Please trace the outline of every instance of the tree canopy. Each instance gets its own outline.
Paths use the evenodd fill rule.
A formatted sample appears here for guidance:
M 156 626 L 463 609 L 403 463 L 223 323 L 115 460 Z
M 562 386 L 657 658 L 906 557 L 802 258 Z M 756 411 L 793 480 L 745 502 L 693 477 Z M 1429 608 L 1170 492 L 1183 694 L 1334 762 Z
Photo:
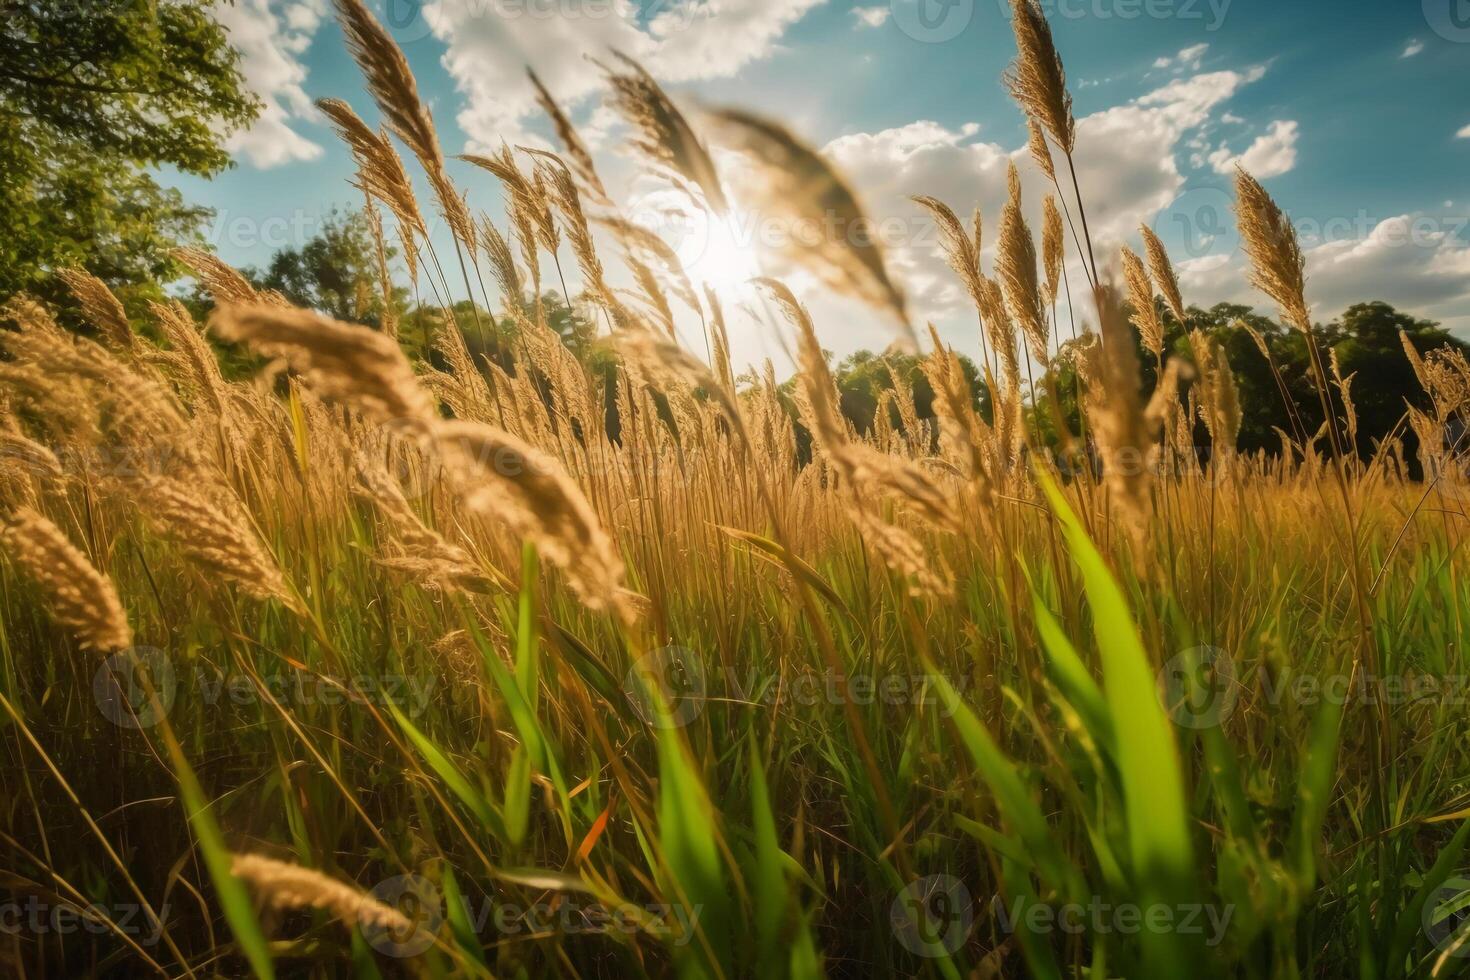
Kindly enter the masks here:
M 166 248 L 195 236 L 208 210 L 187 205 L 176 191 L 162 188 L 149 171 L 165 167 L 209 177 L 229 165 L 224 138 L 256 117 L 260 104 L 244 87 L 236 52 L 212 14 L 213 0 L 113 0 L 103 3 L 7 0 L 0 24 L 0 192 L 0 298 L 22 290 L 61 299 L 49 272 L 63 266 L 83 266 L 113 286 L 152 283 L 173 278 Z

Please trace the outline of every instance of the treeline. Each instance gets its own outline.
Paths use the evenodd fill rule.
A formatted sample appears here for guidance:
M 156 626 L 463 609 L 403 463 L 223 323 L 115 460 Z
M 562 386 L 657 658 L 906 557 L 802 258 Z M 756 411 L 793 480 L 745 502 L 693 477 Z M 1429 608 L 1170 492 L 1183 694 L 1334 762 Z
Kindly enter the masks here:
M 1208 309 L 1190 307 L 1183 324 L 1160 302 L 1157 312 L 1165 326 L 1165 355 L 1192 361 L 1191 332 L 1206 333 L 1226 354 L 1238 391 L 1241 420 L 1238 451 L 1280 453 L 1283 432 L 1301 444 L 1320 432 L 1324 421 L 1303 335 L 1245 306 L 1223 302 Z M 1431 408 L 1402 345 L 1405 336 L 1421 354 L 1447 345 L 1470 353 L 1470 348 L 1433 321 L 1416 318 L 1380 301 L 1354 304 L 1335 319 L 1316 327 L 1320 349 L 1336 359 L 1337 369 L 1348 385 L 1357 421 L 1356 450 L 1363 459 L 1371 458 L 1385 438 L 1401 439 L 1411 471 L 1417 476 L 1415 435 L 1406 422 L 1406 407 Z M 385 315 L 374 246 L 358 211 L 327 218 L 320 233 L 298 248 L 279 251 L 265 268 L 242 270 L 255 286 L 278 291 L 295 303 L 340 319 L 383 327 Z M 896 399 L 911 397 L 917 422 L 933 419 L 933 392 L 915 354 L 861 351 L 843 357 L 832 366 L 844 414 L 861 435 L 872 432 L 882 403 L 889 426 L 900 431 L 906 423 Z M 1025 381 L 1027 426 L 1037 443 L 1056 449 L 1058 418 L 1075 434 L 1082 432 L 1077 403 L 1078 381 L 1074 371 L 1078 341 L 1065 339 L 1046 370 Z M 614 355 L 596 341 L 600 327 L 584 316 L 575 297 L 549 290 L 540 298 L 543 319 L 590 370 L 611 377 L 617 372 Z M 391 296 L 393 328 L 409 354 L 444 368 L 433 349 L 434 332 L 447 328 L 442 304 L 436 296 L 416 296 L 399 285 Z M 515 371 L 516 327 L 509 318 L 498 319 L 480 306 L 462 300 L 450 308 L 471 352 Z M 982 418 L 991 418 L 984 369 L 962 354 L 960 361 Z M 1155 357 L 1144 351 L 1135 334 L 1145 394 L 1152 390 L 1157 374 Z M 1203 461 L 1213 452 L 1204 423 L 1195 421 L 1194 440 Z M 196 315 L 206 315 L 211 301 L 198 291 L 187 300 Z M 1341 393 L 1335 386 L 1328 394 L 1336 416 L 1345 417 Z M 609 398 L 607 424 L 614 438 L 619 430 L 616 409 Z M 799 450 L 805 455 L 808 434 L 798 425 Z M 1183 382 L 1180 395 L 1188 399 L 1190 381 Z

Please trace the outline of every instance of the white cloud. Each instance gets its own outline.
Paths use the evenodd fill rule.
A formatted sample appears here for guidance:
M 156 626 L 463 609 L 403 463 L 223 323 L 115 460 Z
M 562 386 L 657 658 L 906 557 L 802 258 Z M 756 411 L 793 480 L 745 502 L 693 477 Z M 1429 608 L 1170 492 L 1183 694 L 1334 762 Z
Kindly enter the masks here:
M 1298 122 L 1277 120 L 1271 123 L 1266 133 L 1256 139 L 1245 152 L 1235 155 L 1224 145 L 1209 155 L 1209 162 L 1217 173 L 1230 174 L 1238 164 L 1260 180 L 1287 173 L 1294 168 L 1296 161 L 1296 142 L 1299 135 Z
M 1470 325 L 1464 311 L 1470 303 L 1470 246 L 1455 233 L 1464 222 L 1418 212 L 1386 218 L 1352 236 L 1336 238 L 1304 248 L 1307 273 L 1307 297 L 1315 317 L 1326 321 L 1339 315 L 1352 303 L 1382 300 L 1406 312 L 1443 321 L 1452 328 Z M 1244 258 L 1237 252 L 1231 255 L 1216 255 L 1178 263 L 1181 285 L 1186 297 L 1205 307 L 1221 301 L 1241 302 L 1275 316 L 1271 301 L 1248 286 Z M 1358 231 L 1353 221 L 1343 225 Z
M 856 7 L 851 12 L 854 17 L 858 27 L 876 28 L 884 24 L 888 19 L 892 8 L 888 6 Z
M 1198 70 L 1209 47 L 1208 43 L 1200 43 L 1180 50 L 1176 55 L 1161 57 L 1155 60 L 1152 67 L 1159 69 L 1177 68 L 1183 70 Z
M 1378 223 L 1362 241 L 1331 241 L 1307 251 L 1308 269 L 1316 289 L 1326 294 L 1352 294 L 1362 299 L 1366 295 L 1431 308 L 1448 300 L 1470 298 L 1470 247 L 1453 233 L 1463 222 L 1448 221 L 1438 216 L 1417 212 L 1388 218 Z
M 995 220 L 1004 201 L 1007 164 L 1014 158 L 1026 177 L 1026 206 L 1033 231 L 1039 232 L 1039 206 L 1048 186 L 1022 148 L 976 139 L 974 127 L 951 128 L 932 121 L 919 121 L 879 132 L 854 134 L 831 141 L 822 151 L 848 176 L 875 221 L 898 221 L 911 237 L 888 248 L 891 265 L 910 295 L 917 318 L 967 322 L 968 300 L 945 264 L 927 216 L 909 197 L 921 193 L 944 199 L 965 220 L 977 204 L 989 223 Z M 1221 71 L 1178 79 L 1135 101 L 1078 119 L 1078 173 L 1099 262 L 1142 221 L 1147 221 L 1173 201 L 1184 184 L 1175 161 L 1187 138 L 1241 87 L 1261 77 L 1263 69 Z M 1079 266 L 1071 271 L 1074 288 L 1085 281 Z
M 1410 40 L 1406 45 L 1400 57 L 1403 59 L 1411 58 L 1419 54 L 1424 50 L 1425 46 L 1424 42 L 1416 38 Z
M 609 0 L 581 11 L 579 16 L 530 16 L 528 5 L 511 0 L 433 0 L 422 11 L 435 36 L 447 46 L 441 62 L 466 100 L 457 118 L 474 147 L 483 148 L 523 139 L 522 119 L 534 110 L 534 99 L 524 71 L 531 66 L 558 100 L 570 107 L 603 88 L 600 71 L 588 58 L 607 59 L 611 50 L 639 59 L 659 80 L 674 82 L 729 77 L 749 63 L 771 56 L 785 30 L 823 0 L 674 0 L 649 20 L 640 20 L 640 8 L 629 0 Z
M 1456 137 L 1460 139 L 1470 139 L 1470 124 L 1469 124 L 1457 131 Z
M 321 155 L 323 148 L 294 129 L 292 123 L 315 118 L 315 110 L 303 87 L 307 71 L 300 58 L 307 50 L 325 12 L 325 0 L 302 0 L 284 3 L 268 0 L 239 0 L 235 3 L 215 6 L 213 14 L 228 33 L 230 41 L 240 52 L 239 66 L 247 88 L 259 96 L 264 104 L 261 114 L 248 129 L 232 134 L 226 141 L 226 149 L 243 157 L 256 167 L 267 168 L 299 160 L 311 160 Z
M 672 81 L 689 81 L 731 76 L 747 64 L 764 59 L 777 51 L 777 43 L 788 28 L 824 0 L 681 0 L 652 20 L 649 27 L 657 45 L 647 67 L 660 77 Z

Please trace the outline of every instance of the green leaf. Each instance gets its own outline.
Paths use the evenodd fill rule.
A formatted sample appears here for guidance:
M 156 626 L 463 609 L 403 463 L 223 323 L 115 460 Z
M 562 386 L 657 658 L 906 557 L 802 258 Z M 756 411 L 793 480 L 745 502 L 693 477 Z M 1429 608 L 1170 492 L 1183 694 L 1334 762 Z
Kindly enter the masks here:
M 267 944 L 245 887 L 231 872 L 233 859 L 200 785 L 181 748 L 170 735 L 165 735 L 166 740 L 175 768 L 186 816 L 195 833 L 199 847 L 228 925 L 257 978 L 269 980 L 275 976 Z
M 714 829 L 716 817 L 701 780 L 689 760 L 677 730 L 665 729 L 658 733 L 659 781 L 659 838 L 667 867 L 676 887 L 675 900 L 683 903 L 687 911 L 700 910 L 698 934 L 690 938 L 676 953 L 681 975 L 688 977 L 730 976 L 730 898 Z
M 751 532 L 721 525 L 714 525 L 718 530 L 735 539 L 751 546 L 755 549 L 752 553 L 779 566 L 800 578 L 820 594 L 835 608 L 851 618 L 855 618 L 833 586 L 823 578 L 817 570 L 801 558 L 770 538 Z
M 456 946 L 474 962 L 482 968 L 487 967 L 480 940 L 469 916 L 465 898 L 451 867 L 446 863 L 443 868 L 440 886 L 446 910 L 446 917 Z
M 1114 749 L 1114 731 L 1104 695 L 1062 628 L 1042 602 L 1034 590 L 1032 594 L 1035 623 L 1052 668 L 1052 675 L 1058 686 L 1086 725 L 1096 743 L 1111 754 Z
M 508 831 L 500 817 L 495 814 L 489 803 L 445 754 L 422 732 L 412 724 L 396 705 L 390 701 L 386 704 L 389 712 L 423 759 L 450 790 L 479 820 L 499 838 L 508 839 Z
M 1298 803 L 1293 821 L 1291 836 L 1295 850 L 1298 885 L 1305 891 L 1314 887 L 1316 882 L 1316 865 L 1322 827 L 1325 820 L 1336 771 L 1335 766 L 1339 731 L 1344 709 L 1341 699 L 1325 698 L 1317 712 L 1298 780 Z
M 1049 474 L 1035 466 L 1036 476 L 1061 524 L 1072 557 L 1081 572 L 1091 610 L 1122 783 L 1132 870 L 1144 904 L 1185 902 L 1193 891 L 1194 861 L 1182 768 L 1174 728 L 1159 702 L 1156 673 L 1140 639 L 1125 596 L 1102 557 Z M 1186 943 L 1177 933 L 1144 933 L 1145 959 L 1154 975 L 1175 975 L 1190 968 Z
M 752 899 L 754 906 L 759 975 L 772 975 L 771 956 L 779 947 L 779 934 L 788 903 L 784 863 L 758 745 L 753 730 L 747 736 L 750 766 L 750 786 L 753 830 L 755 845 L 755 870 Z
M 985 727 L 962 700 L 947 679 L 932 664 L 925 662 L 942 704 L 968 753 L 983 779 L 995 795 L 996 806 L 1007 823 L 1024 843 L 1038 872 L 1049 885 L 1065 895 L 1081 895 L 1079 874 L 1058 847 L 1040 809 L 1032 798 L 1024 781 L 1014 766 L 996 744 Z
M 519 847 L 524 841 L 527 834 L 532 783 L 531 776 L 530 757 L 524 746 L 516 746 L 512 753 L 511 761 L 505 776 L 503 815 L 507 841 L 513 847 Z

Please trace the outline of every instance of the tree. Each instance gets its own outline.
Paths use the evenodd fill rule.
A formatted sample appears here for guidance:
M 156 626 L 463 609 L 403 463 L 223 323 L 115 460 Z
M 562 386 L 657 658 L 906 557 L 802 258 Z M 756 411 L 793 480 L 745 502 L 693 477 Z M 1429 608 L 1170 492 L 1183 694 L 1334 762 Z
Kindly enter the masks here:
M 1237 448 L 1248 453 L 1263 449 L 1274 456 L 1281 448 L 1277 428 L 1299 441 L 1316 436 L 1324 420 L 1305 336 L 1241 305 L 1222 302 L 1206 310 L 1191 306 L 1182 325 L 1160 307 L 1165 324 L 1165 356 L 1192 360 L 1191 329 L 1207 333 L 1225 352 L 1239 392 L 1242 420 Z M 1408 404 L 1424 410 L 1429 403 L 1404 352 L 1399 332 L 1403 331 L 1420 353 L 1447 345 L 1469 352 L 1470 348 L 1432 321 L 1418 319 L 1381 302 L 1355 304 L 1334 322 L 1313 327 L 1325 368 L 1335 350 L 1343 376 L 1356 376 L 1350 388 L 1358 423 L 1356 453 L 1365 460 L 1373 457 L 1383 439 L 1392 435 L 1403 440 L 1409 462 L 1414 463 L 1416 440 L 1403 421 Z M 1039 392 L 1050 391 L 1052 380 L 1061 397 L 1060 413 L 1074 433 L 1079 432 L 1074 393 L 1076 383 L 1070 357 L 1060 354 L 1053 362 L 1053 378 L 1038 380 Z M 1029 422 L 1041 428 L 1044 442 L 1055 447 L 1051 408 L 1042 394 Z M 1143 351 L 1135 331 L 1143 394 L 1152 393 L 1157 373 L 1154 357 Z M 1345 442 L 1343 398 L 1334 384 L 1327 393 Z M 1207 428 L 1198 420 L 1194 421 L 1194 443 L 1206 459 L 1211 449 Z M 1269 362 L 1247 328 L 1253 329 L 1271 354 Z M 1187 397 L 1192 383 L 1185 379 L 1180 386 L 1180 398 Z
M 334 210 L 323 221 L 322 230 L 299 248 L 286 248 L 275 254 L 263 275 L 250 270 L 250 276 L 261 286 L 278 291 L 294 303 L 340 320 L 380 327 L 383 313 L 377 252 L 366 217 L 361 210 L 344 215 Z M 395 306 L 401 306 L 405 289 L 395 288 Z M 385 248 L 385 256 L 390 261 L 397 254 L 395 249 Z
M 1469 353 L 1470 348 L 1432 321 L 1417 319 L 1379 301 L 1353 305 L 1323 331 L 1327 341 L 1336 351 L 1343 376 L 1356 375 L 1351 392 L 1358 420 L 1358 453 L 1366 458 L 1374 452 L 1375 444 L 1400 426 L 1408 404 L 1425 411 L 1430 409 L 1430 400 L 1416 378 L 1399 336 L 1402 330 L 1420 354 L 1447 345 Z M 1397 430 L 1411 456 L 1416 452 L 1417 440 L 1406 423 Z
M 1280 449 L 1277 427 L 1296 438 L 1313 436 L 1323 421 L 1304 338 L 1299 332 L 1288 330 L 1272 319 L 1255 313 L 1249 306 L 1220 302 L 1209 309 L 1189 308 L 1186 328 L 1206 332 L 1224 351 L 1237 385 L 1241 413 L 1241 427 L 1236 448 L 1248 453 L 1263 449 L 1273 453 Z M 1192 361 L 1192 347 L 1186 330 L 1170 319 L 1167 335 L 1168 353 Z M 1270 362 L 1263 355 L 1246 327 L 1254 329 L 1270 350 L 1282 383 L 1305 432 L 1297 433 Z M 1208 446 L 1211 439 L 1202 421 L 1194 421 L 1195 445 Z M 1181 396 L 1189 393 L 1192 384 L 1186 380 L 1181 385 Z
M 912 354 L 890 353 L 880 356 L 862 349 L 841 361 L 834 372 L 834 380 L 839 390 L 841 410 L 859 433 L 866 433 L 873 428 L 879 397 L 882 391 L 894 388 L 893 373 L 897 371 L 901 379 L 912 391 L 916 419 L 934 419 L 933 404 L 934 393 L 928 379 L 922 372 L 920 359 Z M 989 415 L 988 396 L 979 380 L 979 371 L 967 356 L 959 355 L 961 368 L 971 392 L 974 405 L 984 415 Z M 896 427 L 900 426 L 900 419 L 895 409 L 890 408 L 890 422 Z
M 56 267 L 82 265 L 116 287 L 174 278 L 165 252 L 171 244 L 196 238 L 207 210 L 186 206 L 176 192 L 162 188 L 146 171 L 164 166 L 208 177 L 230 164 L 221 139 L 255 117 L 260 103 L 244 89 L 236 52 L 210 13 L 212 0 L 110 0 L 94 4 L 61 0 L 5 0 L 0 24 L 0 174 L 0 298 L 24 289 L 60 300 L 50 275 Z

